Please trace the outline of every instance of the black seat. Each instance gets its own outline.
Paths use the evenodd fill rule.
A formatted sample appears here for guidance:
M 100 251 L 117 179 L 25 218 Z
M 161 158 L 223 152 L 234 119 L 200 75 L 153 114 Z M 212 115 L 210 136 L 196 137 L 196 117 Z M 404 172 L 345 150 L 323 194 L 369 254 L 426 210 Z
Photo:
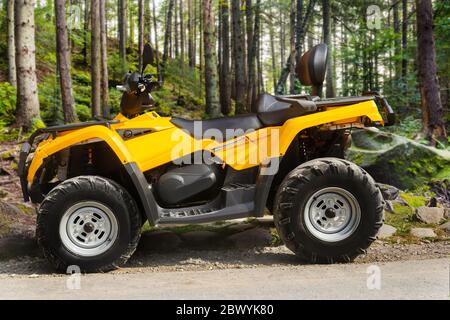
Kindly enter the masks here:
M 276 97 L 267 93 L 262 93 L 259 97 L 255 105 L 256 109 L 252 110 L 252 112 L 257 113 L 263 113 L 267 112 L 278 111 L 290 108 L 291 104 L 277 100 Z
M 234 139 L 245 134 L 250 130 L 257 130 L 266 127 L 280 126 L 290 119 L 302 116 L 317 110 L 315 103 L 308 100 L 306 96 L 301 98 L 285 97 L 277 97 L 267 94 L 262 94 L 259 98 L 256 107 L 255 113 L 207 120 L 188 120 L 176 117 L 173 117 L 171 121 L 175 126 L 186 131 L 196 139 L 209 138 L 213 137 L 217 140 L 225 139 L 223 141 Z M 217 137 L 218 133 L 222 136 Z M 219 131 L 212 131 L 214 129 Z
M 256 130 L 261 129 L 263 125 L 256 114 L 247 114 L 231 117 L 227 117 L 208 120 L 188 120 L 175 117 L 170 121 L 179 128 L 187 131 L 192 136 L 197 139 L 208 138 L 214 137 L 217 140 L 222 140 L 219 138 L 223 138 L 225 141 L 244 135 L 249 130 Z M 219 132 L 223 137 L 216 137 Z
M 289 108 L 278 111 L 259 113 L 258 117 L 264 127 L 268 127 L 281 126 L 287 121 L 293 118 L 295 118 L 311 113 L 301 108 L 294 106 L 289 107 Z
M 309 96 L 275 96 L 265 93 L 260 96 L 256 105 L 258 117 L 264 126 L 264 127 L 279 126 L 283 125 L 287 120 L 305 115 L 312 112 L 316 112 L 317 108 L 315 102 L 311 101 Z

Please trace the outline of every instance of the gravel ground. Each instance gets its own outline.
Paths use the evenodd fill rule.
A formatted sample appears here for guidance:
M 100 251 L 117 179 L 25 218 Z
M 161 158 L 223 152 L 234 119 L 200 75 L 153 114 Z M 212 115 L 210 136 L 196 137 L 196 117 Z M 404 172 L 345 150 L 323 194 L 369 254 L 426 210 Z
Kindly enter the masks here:
M 267 247 L 259 249 L 241 250 L 230 249 L 222 250 L 196 250 L 178 249 L 172 252 L 162 253 L 153 253 L 138 251 L 124 268 L 111 272 L 114 274 L 148 272 L 168 272 L 201 271 L 211 270 L 293 266 L 303 264 L 284 246 L 277 247 Z M 393 244 L 385 242 L 377 241 L 371 246 L 367 254 L 356 259 L 355 264 L 409 260 L 417 260 L 441 258 L 449 258 L 449 249 L 450 241 L 444 241 L 432 243 L 410 244 Z M 24 258 L 5 261 L 0 261 L 0 278 L 18 276 L 35 277 L 56 276 L 51 268 L 44 259 L 35 257 L 24 257 Z

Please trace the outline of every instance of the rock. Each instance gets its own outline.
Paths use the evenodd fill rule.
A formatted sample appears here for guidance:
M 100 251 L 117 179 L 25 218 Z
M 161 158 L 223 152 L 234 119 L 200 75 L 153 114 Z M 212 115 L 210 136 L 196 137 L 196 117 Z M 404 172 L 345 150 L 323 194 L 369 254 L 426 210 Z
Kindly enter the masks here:
M 400 195 L 397 199 L 390 201 L 389 201 L 392 205 L 393 207 L 396 203 L 397 204 L 401 206 L 404 206 L 412 208 L 410 204 L 403 199 L 402 198 Z
M 420 207 L 415 210 L 415 218 L 420 221 L 429 224 L 439 224 L 444 218 L 444 210 L 443 208 L 421 207 Z
M 363 130 L 356 130 L 352 133 L 353 143 L 353 147 L 347 152 L 347 159 L 361 166 L 378 182 L 394 186 L 402 190 L 409 189 L 413 189 L 418 186 L 425 185 L 434 178 L 438 179 L 448 177 L 448 169 L 450 166 L 450 152 L 445 150 L 441 150 L 420 144 L 410 139 L 375 129 L 367 129 Z
M 380 229 L 377 236 L 378 236 L 379 239 L 384 239 L 388 238 L 392 236 L 396 233 L 397 229 L 395 227 L 385 224 L 380 228 Z
M 427 204 L 428 207 L 437 207 L 438 205 L 438 201 L 436 197 L 431 197 Z
M 0 239 L 0 260 L 5 259 L 9 259 L 18 258 L 26 256 L 36 257 L 41 255 L 35 239 L 28 238 L 12 237 L 8 237 Z
M 411 235 L 416 237 L 419 238 L 433 238 L 437 236 L 433 230 L 434 229 L 428 228 L 412 228 L 410 232 Z
M 217 242 L 219 238 L 219 234 L 215 232 L 209 231 L 192 231 L 181 234 L 181 237 L 185 246 L 192 247 L 206 247 L 210 246 L 216 242 Z
M 444 218 L 446 219 L 450 219 L 450 208 L 445 208 L 444 211 Z
M 450 177 L 445 178 L 447 179 L 439 180 L 433 180 L 428 183 L 428 185 L 430 188 L 430 192 L 434 193 L 436 195 L 436 199 L 438 203 L 447 208 L 450 208 Z
M 161 231 L 147 232 L 142 235 L 139 245 L 139 249 L 145 251 L 170 251 L 174 250 L 180 246 L 182 242 L 180 238 L 176 233 L 169 231 L 159 230 Z
M 391 213 L 395 213 L 395 211 L 394 207 L 392 203 L 392 201 L 387 200 L 385 201 L 384 210 L 387 212 Z
M 265 247 L 271 245 L 272 241 L 272 236 L 269 230 L 261 228 L 255 228 L 232 235 L 227 238 L 234 246 L 240 249 L 246 249 L 258 247 Z
M 244 231 L 255 228 L 255 225 L 249 223 L 246 223 L 242 224 L 237 224 L 229 226 L 227 229 L 233 233 L 243 232 Z
M 443 230 L 444 231 L 449 235 L 450 235 L 450 221 L 448 222 L 447 222 L 443 224 L 440 227 L 439 225 L 439 229 Z
M 20 209 L 13 205 L 2 201 L 0 201 L 0 215 L 16 216 L 22 214 L 22 212 Z
M 377 183 L 378 187 L 379 187 L 384 199 L 387 200 L 396 200 L 398 197 L 400 193 L 400 190 L 397 188 L 393 186 L 385 184 Z

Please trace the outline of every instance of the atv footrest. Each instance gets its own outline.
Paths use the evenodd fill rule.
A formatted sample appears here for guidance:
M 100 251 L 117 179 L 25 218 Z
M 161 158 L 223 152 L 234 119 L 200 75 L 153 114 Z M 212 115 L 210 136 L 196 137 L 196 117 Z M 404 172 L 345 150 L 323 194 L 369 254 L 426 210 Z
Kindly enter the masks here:
M 254 200 L 255 192 L 256 188 L 254 184 L 250 184 L 230 183 L 222 188 L 225 198 L 225 206 L 227 207 L 239 204 L 251 202 Z
M 211 202 L 200 206 L 185 208 L 164 209 L 160 208 L 160 217 L 159 224 L 178 224 L 201 223 L 240 218 L 251 216 L 254 212 L 254 202 L 256 187 L 254 184 L 247 184 L 231 183 L 224 186 L 222 189 L 221 195 Z
M 174 218 L 189 217 L 201 215 L 210 213 L 215 211 L 219 209 L 214 208 L 210 208 L 202 209 L 196 208 L 194 209 L 187 209 L 179 210 L 179 211 L 175 209 L 169 211 L 163 212 L 162 216 L 160 217 L 165 218 Z

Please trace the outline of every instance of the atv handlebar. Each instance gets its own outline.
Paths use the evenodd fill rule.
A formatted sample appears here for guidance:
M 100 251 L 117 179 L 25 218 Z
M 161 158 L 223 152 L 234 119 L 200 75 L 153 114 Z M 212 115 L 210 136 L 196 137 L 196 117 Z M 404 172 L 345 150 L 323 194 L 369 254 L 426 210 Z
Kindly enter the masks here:
M 116 89 L 121 92 L 128 93 L 133 93 L 137 95 L 145 92 L 149 93 L 154 89 L 162 86 L 162 81 L 158 79 L 159 80 L 154 80 L 154 76 L 150 74 L 143 77 L 137 73 L 133 73 L 129 72 L 125 77 L 125 84 L 116 86 Z

